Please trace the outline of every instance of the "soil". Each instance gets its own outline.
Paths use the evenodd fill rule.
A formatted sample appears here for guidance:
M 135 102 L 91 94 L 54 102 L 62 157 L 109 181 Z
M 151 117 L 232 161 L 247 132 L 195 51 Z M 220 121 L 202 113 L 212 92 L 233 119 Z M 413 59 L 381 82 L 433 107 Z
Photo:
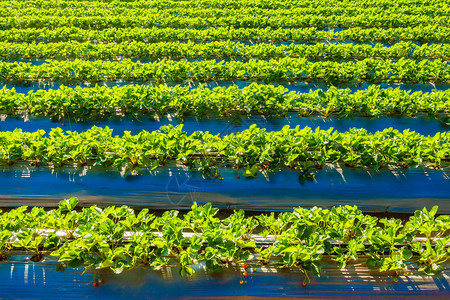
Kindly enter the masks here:
M 43 256 L 43 254 L 39 253 L 34 255 L 29 259 L 29 260 L 33 262 L 40 262 L 38 261 L 42 260 Z

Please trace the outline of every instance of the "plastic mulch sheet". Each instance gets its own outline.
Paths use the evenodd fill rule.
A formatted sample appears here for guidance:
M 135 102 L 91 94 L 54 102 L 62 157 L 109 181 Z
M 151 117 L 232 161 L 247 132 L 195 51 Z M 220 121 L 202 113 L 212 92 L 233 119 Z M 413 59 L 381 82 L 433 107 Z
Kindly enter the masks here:
M 296 171 L 288 170 L 259 174 L 256 178 L 248 179 L 242 176 L 243 170 L 221 169 L 220 174 L 224 179 L 202 178 L 202 174 L 168 164 L 151 172 L 145 169 L 139 171 L 137 175 L 121 176 L 117 170 L 97 167 L 85 171 L 68 167 L 51 171 L 46 167 L 15 166 L 2 168 L 0 172 L 0 206 L 38 205 L 55 206 L 61 199 L 73 196 L 79 197 L 82 206 L 95 204 L 103 206 L 110 205 L 126 205 L 156 209 L 178 209 L 189 208 L 193 201 L 200 203 L 212 202 L 216 206 L 222 208 L 241 208 L 249 210 L 276 211 L 289 210 L 297 206 L 310 207 L 314 206 L 329 207 L 336 205 L 356 205 L 364 211 L 373 212 L 412 212 L 417 209 L 438 205 L 441 213 L 450 213 L 450 172 L 449 168 L 440 170 L 418 169 L 384 169 L 377 171 L 370 169 L 355 169 L 332 165 L 316 171 L 316 179 L 302 184 Z M 241 178 L 236 178 L 239 173 Z
M 25 123 L 23 118 L 9 116 L 0 122 L 0 131 L 12 131 L 17 128 L 21 128 L 25 132 L 32 132 L 42 128 L 47 132 L 56 127 L 60 127 L 64 130 L 68 130 L 82 132 L 94 126 L 113 128 L 113 135 L 122 135 L 124 131 L 129 131 L 133 134 L 137 134 L 143 130 L 152 131 L 157 130 L 162 126 L 170 124 L 175 126 L 183 123 L 183 130 L 190 134 L 197 130 L 208 131 L 212 134 L 226 135 L 232 133 L 239 132 L 249 128 L 252 124 L 256 124 L 259 128 L 264 128 L 268 131 L 280 131 L 286 124 L 292 128 L 296 126 L 304 127 L 308 126 L 314 129 L 318 127 L 325 130 L 332 127 L 338 131 L 347 131 L 351 128 L 364 128 L 369 132 L 381 131 L 386 128 L 392 127 L 400 131 L 407 129 L 426 135 L 433 135 L 438 132 L 450 131 L 450 126 L 436 119 L 429 118 L 426 114 L 420 114 L 413 118 L 409 117 L 392 117 L 382 116 L 378 118 L 355 117 L 351 119 L 332 117 L 326 118 L 316 115 L 305 117 L 300 117 L 295 113 L 289 113 L 285 118 L 267 118 L 260 116 L 243 117 L 238 120 L 232 121 L 225 119 L 200 119 L 193 117 L 186 117 L 183 121 L 177 120 L 175 114 L 159 118 L 159 121 L 152 117 L 141 116 L 137 119 L 130 117 L 119 117 L 100 120 L 98 125 L 96 120 L 77 122 L 70 118 L 66 118 L 57 122 L 44 118 L 30 117 Z
M 55 259 L 51 258 L 46 262 L 31 263 L 26 261 L 27 255 L 15 255 L 5 262 L 0 262 L 0 284 L 1 298 L 12 299 L 119 299 L 234 299 L 249 296 L 253 299 L 264 299 L 268 297 L 292 298 L 296 297 L 304 299 L 314 297 L 314 299 L 327 297 L 353 299 L 390 299 L 394 298 L 421 299 L 446 299 L 450 298 L 449 279 L 450 274 L 448 270 L 438 275 L 428 276 L 413 270 L 408 277 L 400 276 L 396 283 L 392 274 L 367 269 L 362 261 L 351 263 L 347 269 L 340 270 L 331 260 L 323 262 L 322 277 L 311 276 L 311 282 L 305 287 L 301 286 L 305 276 L 299 270 L 284 270 L 256 265 L 255 271 L 246 278 L 246 283 L 240 284 L 241 277 L 239 267 L 229 267 L 218 273 L 206 273 L 201 265 L 193 266 L 197 269 L 193 277 L 181 278 L 176 268 L 164 268 L 159 271 L 152 271 L 139 268 L 118 275 L 105 271 L 98 271 L 94 280 L 100 278 L 104 281 L 96 287 L 92 286 L 94 275 L 91 271 L 81 276 L 82 269 L 67 269 L 62 272 L 56 272 Z

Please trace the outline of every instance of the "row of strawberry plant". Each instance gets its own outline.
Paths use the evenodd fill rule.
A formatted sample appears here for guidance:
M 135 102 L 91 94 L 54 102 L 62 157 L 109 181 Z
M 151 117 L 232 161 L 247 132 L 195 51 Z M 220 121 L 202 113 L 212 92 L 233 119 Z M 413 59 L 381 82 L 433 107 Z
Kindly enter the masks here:
M 442 91 L 433 91 L 432 93 L 410 92 L 390 88 L 386 89 L 371 85 L 368 89 L 352 93 L 350 89 L 340 89 L 333 87 L 324 92 L 321 89 L 307 93 L 290 92 L 286 87 L 253 83 L 241 89 L 236 86 L 208 88 L 203 86 L 191 89 L 187 86 L 178 86 L 169 87 L 162 85 L 154 86 L 130 85 L 109 88 L 100 86 L 86 88 L 61 86 L 58 90 L 45 90 L 31 91 L 26 95 L 16 92 L 14 88 L 8 90 L 5 85 L 0 91 L 0 112 L 13 115 L 25 112 L 38 116 L 45 115 L 55 117 L 87 118 L 97 116 L 128 115 L 155 113 L 159 115 L 175 112 L 180 119 L 185 115 L 233 117 L 245 114 L 259 114 L 275 117 L 283 116 L 289 111 L 297 111 L 299 115 L 306 116 L 316 113 L 326 116 L 335 113 L 343 117 L 351 117 L 356 113 L 362 113 L 367 116 L 374 117 L 391 114 L 412 115 L 423 112 L 428 113 L 430 117 L 434 117 L 439 113 L 450 114 L 450 90 Z
M 251 8 L 255 7 L 262 8 L 269 8 L 286 9 L 300 7 L 322 8 L 323 7 L 343 7 L 366 8 L 375 7 L 379 9 L 387 9 L 395 7 L 419 7 L 433 5 L 440 5 L 442 9 L 442 0 L 436 0 L 425 1 L 421 0 L 401 0 L 393 2 L 388 0 L 356 1 L 343 0 L 332 0 L 324 2 L 320 0 L 305 1 L 301 0 L 238 0 L 234 1 L 214 0 L 199 0 L 195 1 L 187 0 L 147 0 L 143 1 L 129 0 L 125 1 L 121 0 L 83 1 L 34 0 L 21 1 L 17 0 L 4 0 L 0 2 L 0 6 L 21 8 L 32 7 L 36 7 L 46 9 L 49 7 L 66 8 L 114 8 L 118 7 L 135 8 L 159 8 L 157 9 L 184 7 L 187 8 L 193 7 L 202 8 L 207 8 L 211 7 L 218 8 Z
M 435 25 L 446 27 L 450 24 L 450 17 L 446 16 L 430 17 L 425 15 L 419 16 L 415 16 L 399 14 L 383 15 L 361 14 L 357 16 L 315 16 L 311 15 L 291 16 L 251 16 L 244 12 L 240 14 L 237 13 L 231 16 L 221 17 L 212 17 L 208 18 L 196 17 L 189 18 L 182 16 L 165 15 L 161 13 L 145 16 L 128 16 L 98 17 L 94 16 L 82 17 L 25 16 L 17 17 L 4 17 L 0 19 L 0 29 L 21 28 L 57 28 L 62 26 L 75 27 L 86 29 L 124 28 L 135 27 L 149 28 L 153 27 L 192 28 L 199 29 L 229 26 L 236 28 L 289 28 L 312 27 L 322 28 L 335 27 L 397 27 Z
M 327 163 L 342 162 L 349 166 L 369 166 L 376 169 L 390 165 L 396 165 L 405 167 L 421 165 L 438 168 L 449 159 L 450 149 L 450 132 L 441 132 L 431 136 L 424 136 L 408 130 L 401 132 L 390 127 L 380 132 L 369 133 L 364 129 L 352 129 L 347 132 L 338 132 L 331 129 L 325 130 L 284 126 L 282 130 L 270 132 L 253 125 L 247 130 L 222 137 L 198 130 L 189 136 L 183 129 L 182 125 L 174 126 L 162 126 L 160 130 L 151 132 L 143 131 L 136 135 L 126 131 L 122 137 L 112 135 L 112 129 L 95 127 L 80 133 L 69 131 L 65 132 L 60 128 L 56 128 L 47 133 L 43 130 L 27 133 L 18 128 L 12 132 L 0 132 L 0 163 L 10 165 L 22 161 L 28 161 L 32 165 L 44 164 L 55 167 L 76 163 L 82 166 L 102 165 L 108 167 L 115 167 L 124 174 L 143 167 L 153 169 L 163 166 L 167 161 L 176 161 L 187 166 L 193 171 L 201 171 L 205 177 L 212 176 L 217 178 L 220 167 L 244 168 L 243 175 L 247 177 L 257 176 L 264 169 L 290 168 L 299 172 L 300 177 L 313 178 L 312 170 L 321 168 Z
M 397 14 L 412 15 L 425 15 L 431 17 L 450 15 L 450 8 L 438 4 L 433 6 L 405 7 L 393 7 L 386 10 L 382 11 L 377 7 L 364 8 L 352 7 L 336 7 L 302 8 L 298 7 L 286 9 L 263 9 L 255 7 L 241 8 L 226 8 L 228 9 L 216 8 L 180 7 L 163 9 L 157 8 L 131 8 L 125 7 L 103 8 L 91 8 L 87 9 L 75 7 L 71 9 L 69 8 L 54 8 L 50 7 L 45 9 L 32 7 L 18 9 L 14 7 L 0 7 L 0 16 L 4 17 L 39 16 L 69 17 L 72 16 L 78 17 L 95 16 L 107 17 L 116 16 L 138 16 L 142 17 L 154 15 L 156 12 L 162 16 L 174 16 L 197 17 L 205 18 L 231 16 L 236 14 L 241 16 L 244 11 L 248 15 L 256 15 L 261 17 L 276 16 L 308 15 L 315 16 L 336 16 L 381 15 Z
M 225 58 L 249 60 L 253 58 L 264 59 L 287 57 L 297 58 L 301 57 L 313 60 L 347 60 L 371 58 L 398 59 L 404 57 L 418 60 L 437 58 L 443 60 L 450 60 L 450 44 L 426 44 L 419 46 L 409 42 L 400 42 L 388 47 L 378 44 L 374 46 L 365 44 L 361 45 L 343 44 L 331 44 L 319 43 L 311 45 L 299 44 L 279 45 L 259 43 L 254 45 L 249 45 L 239 42 L 234 42 L 229 40 L 206 43 L 196 43 L 190 41 L 186 43 L 174 42 L 147 43 L 138 41 L 104 44 L 94 44 L 87 42 L 83 43 L 72 41 L 45 44 L 41 43 L 16 43 L 0 42 L 0 58 L 7 60 L 26 58 L 46 58 L 71 59 L 75 58 L 84 59 L 110 59 L 119 60 L 125 58 L 147 58 L 155 60 L 165 58 L 170 59 Z
M 81 42 L 88 41 L 101 43 L 122 42 L 128 42 L 132 41 L 141 42 L 182 41 L 190 40 L 195 41 L 211 41 L 232 40 L 256 42 L 277 42 L 288 41 L 303 42 L 342 41 L 394 43 L 400 41 L 411 41 L 424 43 L 433 42 L 447 42 L 450 38 L 450 28 L 437 26 L 419 26 L 415 27 L 391 28 L 387 29 L 379 28 L 351 28 L 341 31 L 330 30 L 324 31 L 313 28 L 288 29 L 280 28 L 276 29 L 246 28 L 235 28 L 221 27 L 202 30 L 165 28 L 112 28 L 104 30 L 87 30 L 75 27 L 61 27 L 50 30 L 46 28 L 13 29 L 0 31 L 0 41 L 9 42 L 63 42 L 72 40 Z
M 67 267 L 72 268 L 83 267 L 87 270 L 110 269 L 116 273 L 121 273 L 136 267 L 148 267 L 156 269 L 167 266 L 178 267 L 182 276 L 195 274 L 192 265 L 203 262 L 209 271 L 216 272 L 228 265 L 241 266 L 245 277 L 255 266 L 270 264 L 274 266 L 301 269 L 304 273 L 304 283 L 308 282 L 310 274 L 321 276 L 321 261 L 325 255 L 330 256 L 341 269 L 362 257 L 367 256 L 366 265 L 381 272 L 386 271 L 407 276 L 408 270 L 407 264 L 414 256 L 422 271 L 430 275 L 440 272 L 444 269 L 443 264 L 450 259 L 449 241 L 450 215 L 436 215 L 438 208 L 417 210 L 407 221 L 393 218 L 379 218 L 364 214 L 355 206 L 341 206 L 325 209 L 315 207 L 311 209 L 296 208 L 291 212 L 264 214 L 248 217 L 243 210 L 236 211 L 224 219 L 217 218 L 218 210 L 209 203 L 203 206 L 193 204 L 190 211 L 181 216 L 178 211 L 165 211 L 161 217 L 150 214 L 148 208 L 137 212 L 127 206 L 100 208 L 96 206 L 75 210 L 78 204 L 78 198 L 72 198 L 60 202 L 58 209 L 46 210 L 36 207 L 29 209 L 23 206 L 0 214 L 0 258 L 6 259 L 9 250 L 26 249 L 33 252 L 32 261 L 39 261 L 47 254 L 57 257 L 60 263 L 56 269 L 62 271 Z M 265 246 L 252 239 L 254 231 L 269 241 Z M 184 232 L 193 232 L 189 236 Z
M 267 61 L 261 60 L 219 62 L 215 60 L 191 61 L 183 60 L 178 61 L 168 60 L 146 63 L 136 62 L 126 59 L 119 62 L 74 60 L 70 61 L 53 61 L 33 67 L 31 63 L 17 62 L 0 62 L 0 79 L 8 81 L 51 81 L 74 82 L 79 81 L 93 83 L 102 81 L 125 80 L 137 80 L 145 82 L 152 80 L 159 82 L 171 81 L 172 82 L 203 80 L 252 80 L 270 82 L 304 80 L 322 80 L 328 83 L 334 83 L 354 81 L 371 83 L 388 82 L 420 83 L 425 82 L 450 82 L 449 64 L 440 60 L 423 60 L 418 63 L 414 60 L 402 59 L 396 61 L 372 59 L 365 59 L 357 62 L 351 61 L 342 63 L 330 61 L 309 62 L 305 59 L 291 58 L 282 58 L 278 60 L 272 59 Z

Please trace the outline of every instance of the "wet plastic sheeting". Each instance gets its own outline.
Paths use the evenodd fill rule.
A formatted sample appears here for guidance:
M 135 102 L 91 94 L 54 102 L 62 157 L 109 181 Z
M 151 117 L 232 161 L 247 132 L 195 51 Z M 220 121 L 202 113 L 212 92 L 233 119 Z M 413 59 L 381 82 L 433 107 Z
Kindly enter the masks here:
M 395 84 L 381 83 L 383 84 L 355 83 L 349 82 L 334 85 L 338 88 L 349 88 L 353 93 L 359 90 L 366 90 L 370 85 L 379 86 L 382 88 L 399 88 L 405 91 L 413 91 L 431 92 L 434 90 L 447 90 L 450 86 L 449 84 L 439 83 L 406 84 Z M 321 89 L 325 91 L 331 86 L 322 81 L 316 81 L 306 82 L 296 81 L 294 82 L 270 82 L 269 84 L 276 86 L 282 86 L 291 91 L 302 93 L 307 93 L 311 90 Z M 224 86 L 226 87 L 234 85 L 238 86 L 240 88 L 250 85 L 253 81 L 241 81 L 237 80 L 228 82 L 222 81 L 210 81 L 206 82 L 206 85 L 211 88 L 218 86 Z M 196 82 L 190 85 L 195 88 L 199 83 Z
M 379 86 L 382 88 L 399 88 L 406 91 L 413 91 L 432 92 L 432 90 L 445 90 L 450 88 L 449 84 L 438 83 L 408 84 L 372 84 L 364 83 L 360 84 L 352 83 L 345 83 L 336 85 L 339 88 L 349 88 L 352 92 L 367 89 L 369 85 Z M 74 88 L 77 86 L 85 87 L 94 86 L 93 84 L 88 84 L 80 83 L 72 85 L 59 82 L 50 82 L 46 83 L 42 82 L 32 82 L 25 84 L 22 82 L 0 82 L 0 89 L 5 86 L 9 89 L 14 88 L 17 92 L 26 94 L 31 91 L 35 92 L 41 90 L 58 89 L 62 85 Z M 296 81 L 294 82 L 270 82 L 270 84 L 277 86 L 283 86 L 289 90 L 302 93 L 307 93 L 311 90 L 316 90 L 318 89 L 327 90 L 327 84 L 320 81 L 304 82 Z M 210 88 L 213 88 L 218 86 L 227 87 L 234 85 L 238 86 L 240 88 L 250 85 L 253 81 L 233 80 L 235 81 L 213 81 L 185 83 L 177 82 L 166 82 L 167 86 L 188 85 L 192 88 L 196 88 L 199 84 L 203 84 Z M 96 83 L 100 86 L 105 86 L 109 87 L 130 85 L 139 83 L 124 81 L 114 81 L 112 82 L 102 82 Z M 143 85 L 158 85 L 153 81 L 138 84 Z M 262 84 L 265 82 L 258 82 Z
M 118 171 L 111 170 L 107 172 L 98 168 L 87 171 L 84 175 L 78 170 L 65 168 L 51 173 L 46 167 L 3 167 L 0 174 L 0 206 L 38 205 L 55 206 L 61 199 L 74 196 L 79 197 L 82 205 L 87 206 L 95 204 L 103 206 L 110 205 L 129 205 L 135 207 L 147 207 L 155 209 L 188 209 L 194 200 L 200 203 L 212 202 L 216 206 L 222 208 L 241 208 L 249 210 L 275 211 L 288 210 L 298 206 L 309 207 L 315 206 L 328 207 L 339 205 L 357 205 L 364 211 L 373 212 L 388 211 L 397 212 L 412 212 L 425 206 L 429 208 L 438 204 L 441 213 L 450 213 L 450 170 L 427 170 L 409 169 L 389 170 L 385 169 L 380 171 L 342 168 L 334 164 L 316 172 L 316 180 L 300 184 L 298 172 L 289 170 L 260 174 L 257 178 L 247 179 L 242 176 L 243 170 L 240 170 L 241 178 L 237 179 L 238 171 L 231 169 L 220 170 L 224 180 L 211 178 L 204 180 L 199 172 L 192 172 L 173 166 L 164 167 L 152 172 L 143 169 L 140 175 L 121 177 Z
M 389 274 L 370 271 L 361 265 L 345 270 L 339 270 L 332 262 L 325 263 L 322 270 L 324 276 L 311 278 L 311 283 L 304 288 L 301 284 L 305 276 L 297 270 L 283 271 L 272 268 L 258 267 L 255 273 L 247 277 L 247 284 L 240 285 L 241 276 L 238 268 L 230 268 L 218 273 L 210 274 L 198 269 L 192 278 L 180 278 L 177 269 L 164 268 L 160 271 L 137 269 L 117 275 L 104 271 L 100 271 L 97 278 L 102 278 L 103 282 L 97 287 L 91 286 L 95 276 L 91 273 L 81 275 L 82 269 L 68 269 L 63 272 L 55 272 L 56 266 L 48 263 L 0 262 L 0 299 L 130 299 L 213 299 L 217 298 L 224 299 L 247 296 L 264 298 L 268 297 L 305 298 L 335 298 L 358 299 L 372 297 L 377 299 L 397 297 L 412 299 L 446 299 L 450 298 L 449 271 L 431 277 L 415 273 L 406 278 L 402 276 L 394 283 L 394 277 Z
M 300 117 L 295 113 L 290 113 L 284 118 L 266 118 L 262 116 L 243 117 L 236 122 L 231 122 L 226 119 L 200 119 L 193 117 L 188 117 L 183 120 L 183 130 L 190 134 L 197 130 L 208 131 L 213 134 L 218 134 L 225 135 L 242 131 L 249 128 L 252 124 L 256 124 L 260 128 L 266 128 L 267 131 L 280 131 L 286 124 L 292 128 L 298 125 L 302 128 L 306 126 L 313 128 L 319 127 L 322 129 L 328 129 L 332 127 L 338 131 L 347 131 L 351 128 L 364 128 L 369 132 L 381 131 L 386 128 L 392 127 L 401 131 L 408 129 L 426 135 L 433 135 L 438 132 L 449 131 L 450 126 L 438 120 L 430 118 L 426 114 L 421 114 L 414 118 L 406 117 L 402 118 L 398 117 L 391 117 L 383 116 L 372 119 L 364 117 L 356 117 L 352 119 L 339 118 L 335 117 L 325 118 L 320 116 Z M 88 130 L 93 126 L 106 127 L 113 128 L 113 135 L 122 135 L 124 131 L 131 131 L 132 134 L 137 134 L 143 130 L 151 131 L 158 130 L 161 126 L 171 124 L 175 126 L 181 124 L 181 120 L 177 120 L 175 116 L 169 117 L 163 117 L 158 121 L 153 118 L 143 116 L 136 120 L 131 117 L 111 118 L 108 120 L 100 120 L 99 124 L 95 121 L 74 122 L 70 118 L 66 118 L 57 122 L 53 122 L 47 118 L 36 118 L 32 117 L 25 123 L 23 118 L 15 117 L 7 117 L 0 124 L 0 131 L 12 131 L 17 128 L 21 128 L 24 132 L 31 132 L 42 129 L 48 132 L 53 128 L 60 127 L 64 130 L 68 130 L 80 132 Z

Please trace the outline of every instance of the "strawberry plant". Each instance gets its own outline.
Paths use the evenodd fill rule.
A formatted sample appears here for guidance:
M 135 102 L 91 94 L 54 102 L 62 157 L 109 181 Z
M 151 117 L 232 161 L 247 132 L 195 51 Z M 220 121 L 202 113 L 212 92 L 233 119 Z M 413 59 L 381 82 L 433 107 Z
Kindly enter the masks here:
M 22 207 L 0 214 L 1 253 L 4 260 L 8 250 L 25 249 L 35 253 L 31 260 L 38 261 L 49 252 L 59 260 L 58 270 L 63 271 L 66 267 L 75 268 L 83 266 L 85 270 L 108 268 L 117 273 L 139 267 L 149 267 L 156 269 L 167 266 L 177 267 L 183 277 L 194 274 L 193 265 L 204 262 L 209 270 L 216 271 L 225 266 L 244 266 L 243 276 L 252 272 L 250 266 L 258 261 L 262 264 L 274 264 L 279 267 L 298 268 L 305 274 L 305 284 L 311 275 L 320 276 L 322 259 L 326 255 L 331 257 L 341 269 L 360 257 L 368 255 L 367 266 L 378 268 L 381 272 L 393 271 L 399 274 L 407 270 L 405 262 L 415 258 L 424 272 L 430 274 L 443 271 L 443 265 L 449 258 L 449 238 L 440 234 L 449 230 L 442 227 L 447 215 L 436 217 L 429 215 L 427 220 L 441 224 L 433 229 L 431 238 L 421 243 L 419 231 L 411 231 L 411 226 L 424 211 L 419 211 L 406 222 L 396 219 L 381 219 L 363 214 L 354 206 L 335 207 L 331 210 L 318 208 L 307 209 L 299 208 L 284 213 L 246 217 L 244 211 L 236 211 L 224 220 L 217 217 L 218 210 L 207 204 L 203 206 L 193 205 L 191 210 L 180 218 L 177 211 L 168 211 L 159 217 L 152 215 L 145 209 L 137 214 L 126 206 L 101 209 L 95 206 L 75 211 L 78 201 L 75 197 L 61 202 L 57 210 L 29 209 Z M 19 215 L 22 219 L 21 228 L 11 223 Z M 263 244 L 257 241 L 263 237 L 267 238 Z M 66 226 L 68 221 L 71 225 L 69 233 Z M 56 216 L 63 221 L 55 222 Z
M 156 82 L 207 81 L 217 79 L 229 81 L 234 80 L 254 80 L 268 82 L 276 81 L 313 80 L 320 80 L 329 83 L 335 83 L 348 82 L 354 80 L 375 83 L 388 82 L 392 83 L 403 82 L 409 83 L 438 82 L 447 82 L 450 76 L 447 71 L 448 66 L 443 60 L 423 60 L 417 64 L 414 60 L 401 58 L 397 61 L 372 59 L 368 58 L 357 62 L 352 61 L 346 62 L 322 61 L 310 62 L 303 58 L 286 58 L 263 60 L 251 60 L 247 62 L 233 61 L 218 63 L 214 60 L 190 61 L 183 60 L 179 61 L 167 60 L 146 63 L 134 62 L 129 59 L 125 59 L 119 62 L 74 60 L 70 61 L 59 61 L 53 60 L 41 65 L 33 66 L 29 63 L 19 62 L 0 62 L 0 68 L 3 80 L 28 82 L 33 81 L 61 81 L 67 83 L 81 82 L 96 83 L 101 81 L 130 80 L 139 80 L 146 82 L 153 78 Z M 294 70 L 287 73 L 286 70 Z
M 235 0 L 180 0 L 108 1 L 0 0 L 0 79 L 5 85 L 0 91 L 0 112 L 3 117 L 47 117 L 67 128 L 74 122 L 87 121 L 98 125 L 105 118 L 172 118 L 221 118 L 239 122 L 241 117 L 288 118 L 294 112 L 301 116 L 320 115 L 323 119 L 390 116 L 412 117 L 423 113 L 445 126 L 450 112 L 450 90 L 404 91 L 404 87 L 382 89 L 378 84 L 436 84 L 439 89 L 450 81 L 449 65 L 450 9 L 437 0 L 360 1 L 336 0 Z M 55 209 L 22 206 L 0 213 L 0 261 L 16 250 L 32 252 L 31 261 L 39 263 L 47 254 L 57 258 L 56 271 L 63 271 L 67 268 L 84 268 L 84 272 L 108 269 L 118 274 L 134 268 L 160 269 L 174 267 L 185 277 L 192 275 L 200 265 L 213 272 L 227 267 L 240 271 L 240 285 L 248 282 L 258 264 L 302 271 L 304 288 L 313 276 L 321 276 L 324 259 L 345 270 L 361 260 L 371 269 L 397 275 L 406 274 L 411 265 L 429 275 L 446 270 L 450 252 L 450 216 L 439 214 L 438 207 L 420 209 L 408 219 L 375 217 L 349 205 L 327 208 L 294 208 L 289 212 L 248 215 L 242 210 L 221 212 L 209 203 L 202 206 L 193 203 L 190 211 L 182 213 L 172 210 L 155 215 L 144 209 L 137 212 L 128 206 L 80 207 L 77 197 L 61 201 Z M 178 164 L 218 184 L 227 168 L 235 168 L 233 176 L 251 178 L 285 169 L 297 172 L 300 185 L 313 180 L 320 169 L 333 164 L 365 169 L 408 167 L 435 170 L 448 168 L 450 133 L 445 130 L 426 136 L 408 130 L 400 131 L 390 128 L 375 132 L 354 128 L 345 132 L 285 126 L 281 130 L 272 131 L 253 125 L 241 132 L 214 135 L 205 130 L 189 134 L 180 126 L 166 125 L 152 132 L 113 134 L 113 129 L 94 126 L 84 132 L 66 131 L 60 128 L 27 132 L 18 128 L 10 132 L 0 130 L 0 163 L 7 168 L 17 163 L 47 167 L 52 170 L 69 166 L 82 167 L 87 171 L 96 166 L 117 170 L 123 176 L 138 174 L 145 169 L 152 171 L 167 164 Z M 328 87 L 300 93 L 291 91 L 311 82 Z M 26 96 L 9 85 L 32 85 Z M 34 90 L 35 86 L 54 84 L 60 88 Z M 93 287 L 103 282 L 94 275 Z
M 6 260 L 7 256 L 7 252 L 10 248 L 10 240 L 12 236 L 12 234 L 10 231 L 6 230 L 1 230 L 0 233 L 0 261 Z
M 219 167 L 245 168 L 244 177 L 256 177 L 260 172 L 281 167 L 287 167 L 298 171 L 300 175 L 300 182 L 314 178 L 314 169 L 320 169 L 325 164 L 341 161 L 352 167 L 368 166 L 377 169 L 390 165 L 414 166 L 432 164 L 441 165 L 447 163 L 450 151 L 447 132 L 438 133 L 433 136 L 425 136 L 406 130 L 402 132 L 389 128 L 380 132 L 370 133 L 363 129 L 352 129 L 348 132 L 303 128 L 286 126 L 280 131 L 268 132 L 253 125 L 247 130 L 222 137 L 205 132 L 195 132 L 189 136 L 182 129 L 182 125 L 175 127 L 171 125 L 162 127 L 160 131 L 149 132 L 143 131 L 137 135 L 132 135 L 127 131 L 122 137 L 112 136 L 112 129 L 93 126 L 89 131 L 78 133 L 70 131 L 64 132 L 59 128 L 50 131 L 47 137 L 42 129 L 33 133 L 23 132 L 17 129 L 12 132 L 0 132 L 0 162 L 10 165 L 17 161 L 27 160 L 32 165 L 39 165 L 35 162 L 41 162 L 55 168 L 75 163 L 85 166 L 100 165 L 116 167 L 123 175 L 143 167 L 154 169 L 165 164 L 169 160 L 177 160 L 191 167 L 192 171 L 199 170 L 206 177 L 219 175 Z M 10 149 L 19 149 L 13 156 Z

